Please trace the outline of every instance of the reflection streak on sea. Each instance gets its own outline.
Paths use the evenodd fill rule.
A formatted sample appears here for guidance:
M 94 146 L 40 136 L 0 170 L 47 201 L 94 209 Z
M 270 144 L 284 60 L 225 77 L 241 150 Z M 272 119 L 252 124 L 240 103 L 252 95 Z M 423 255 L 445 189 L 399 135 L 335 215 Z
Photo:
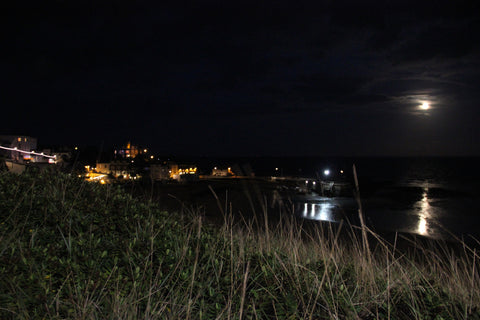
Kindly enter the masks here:
M 443 207 L 447 202 L 451 203 L 456 200 L 453 197 L 446 200 L 439 199 L 438 194 L 441 192 L 445 193 L 449 192 L 444 185 L 436 183 L 431 183 L 428 181 L 415 181 L 396 185 L 389 188 L 382 194 L 377 197 L 367 200 L 367 215 L 372 224 L 378 229 L 392 230 L 414 234 L 439 239 L 448 236 L 440 220 L 445 214 L 445 208 Z
M 323 221 L 335 222 L 336 220 L 334 219 L 333 210 L 335 207 L 331 202 L 311 203 L 305 202 L 303 205 L 302 217 L 308 219 Z
M 373 230 L 377 232 L 397 232 L 415 234 L 434 239 L 449 239 L 454 235 L 465 235 L 478 239 L 478 226 L 480 222 L 480 215 L 477 214 L 479 203 L 476 197 L 477 184 L 467 183 L 461 185 L 423 179 L 409 179 L 401 182 L 389 181 L 385 182 L 381 185 L 368 186 L 361 200 L 363 212 L 366 224 Z M 297 195 L 293 200 L 295 204 L 294 208 L 296 216 L 309 220 L 338 223 L 343 220 L 358 226 L 358 203 L 354 197 L 326 197 L 315 194 L 306 195 Z
M 430 232 L 429 223 L 430 218 L 431 220 L 431 208 L 428 197 L 428 185 L 423 188 L 423 190 L 422 199 L 416 203 L 415 208 L 418 208 L 418 215 L 419 219 L 418 223 L 417 232 L 418 234 L 428 236 Z
M 356 212 L 356 204 L 353 199 L 343 198 L 331 198 L 319 196 L 314 196 L 304 199 L 298 199 L 296 202 L 295 211 L 296 215 L 305 219 L 329 222 L 339 222 L 343 219 L 346 212 Z

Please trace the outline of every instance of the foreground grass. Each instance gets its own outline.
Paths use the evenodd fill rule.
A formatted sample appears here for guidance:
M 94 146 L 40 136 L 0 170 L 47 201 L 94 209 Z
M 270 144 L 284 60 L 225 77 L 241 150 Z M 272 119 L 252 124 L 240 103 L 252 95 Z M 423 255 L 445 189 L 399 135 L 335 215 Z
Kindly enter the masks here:
M 422 246 L 407 255 L 379 239 L 371 254 L 365 254 L 361 241 L 354 237 L 340 241 L 335 231 L 315 229 L 305 232 L 292 219 L 274 227 L 258 228 L 251 223 L 233 224 L 227 212 L 222 228 L 207 226 L 200 212 L 166 213 L 149 203 L 136 200 L 117 187 L 86 183 L 64 174 L 48 172 L 17 175 L 0 173 L 0 318 L 97 319 L 271 319 L 480 319 L 480 287 L 478 253 L 464 245 L 462 252 L 452 251 L 446 246 L 438 248 Z

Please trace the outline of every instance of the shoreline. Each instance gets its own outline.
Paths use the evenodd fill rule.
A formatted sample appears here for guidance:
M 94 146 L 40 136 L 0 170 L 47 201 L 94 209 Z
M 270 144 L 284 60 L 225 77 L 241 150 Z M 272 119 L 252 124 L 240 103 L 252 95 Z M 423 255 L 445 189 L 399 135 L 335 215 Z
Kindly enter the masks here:
M 232 214 L 238 221 L 256 219 L 264 216 L 266 211 L 269 219 L 273 222 L 281 220 L 280 216 L 295 218 L 299 223 L 316 225 L 320 224 L 338 226 L 341 221 L 325 221 L 313 220 L 302 217 L 298 212 L 294 212 L 294 204 L 304 200 L 311 201 L 310 195 L 296 194 L 292 188 L 284 189 L 278 181 L 261 178 L 227 179 L 206 179 L 185 183 L 164 184 L 160 183 L 140 186 L 136 189 L 126 187 L 127 191 L 131 190 L 135 195 L 158 204 L 161 208 L 170 212 L 181 212 L 187 210 L 200 209 L 208 220 L 218 223 L 223 223 L 225 212 Z M 416 238 L 434 242 L 442 242 L 455 243 L 462 240 L 460 235 L 455 239 L 447 233 L 441 234 L 444 237 L 426 236 L 406 231 L 397 231 L 372 225 L 367 223 L 368 227 L 381 236 L 393 241 L 396 235 L 411 239 Z M 343 220 L 344 227 L 358 228 L 360 224 L 358 217 L 356 202 L 352 195 L 348 200 L 350 204 L 349 211 L 345 213 L 344 208 L 338 208 L 339 220 Z M 464 235 L 463 240 L 474 246 L 478 246 L 478 242 Z M 337 202 L 337 197 L 324 197 L 325 201 Z M 355 208 L 351 207 L 354 202 Z

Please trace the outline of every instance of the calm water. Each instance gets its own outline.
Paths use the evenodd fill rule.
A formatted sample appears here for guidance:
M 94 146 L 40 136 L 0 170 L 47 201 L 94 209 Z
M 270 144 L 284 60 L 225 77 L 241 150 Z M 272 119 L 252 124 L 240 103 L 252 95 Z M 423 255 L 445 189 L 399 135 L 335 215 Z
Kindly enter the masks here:
M 367 224 L 377 232 L 385 232 L 396 231 L 416 234 L 436 239 L 445 239 L 450 237 L 450 233 L 468 238 L 469 234 L 480 240 L 480 170 L 478 166 L 480 158 L 362 158 L 358 159 L 346 158 L 332 159 L 318 158 L 295 158 L 205 159 L 197 164 L 207 174 L 215 165 L 231 166 L 234 171 L 240 174 L 254 172 L 257 177 L 280 176 L 288 176 L 303 177 L 307 179 L 322 178 L 326 169 L 330 170 L 329 179 L 341 179 L 353 182 L 352 165 L 355 164 L 359 181 L 361 201 Z M 348 221 L 358 225 L 358 205 L 351 191 L 341 197 L 323 197 L 317 194 L 298 195 L 281 200 L 283 204 L 291 212 L 302 219 L 333 222 Z M 227 181 L 213 185 L 221 199 L 221 203 L 233 202 L 233 209 L 244 213 L 253 212 L 255 198 L 259 204 L 264 200 L 262 193 L 270 199 L 269 210 L 274 214 L 279 211 L 272 205 L 278 200 L 276 191 L 272 189 L 271 184 L 248 184 L 244 181 Z M 178 196 L 178 200 L 194 203 L 211 200 L 207 212 L 214 212 L 218 206 L 207 186 L 210 182 L 204 181 L 193 186 L 183 186 L 185 190 L 177 193 L 171 190 L 167 192 Z
M 355 163 L 359 179 L 361 202 L 368 225 L 376 231 L 396 231 L 416 234 L 437 239 L 448 238 L 452 235 L 468 237 L 469 234 L 480 240 L 480 170 L 476 168 L 480 158 L 425 158 L 421 159 L 403 158 L 385 158 L 367 159 L 341 159 L 338 166 L 348 170 L 348 162 Z M 323 221 L 338 222 L 343 219 L 357 221 L 358 204 L 353 197 L 339 197 L 329 198 L 316 195 L 310 195 L 295 198 L 295 214 L 306 219 Z M 336 162 L 332 160 L 323 162 L 318 168 L 328 167 Z

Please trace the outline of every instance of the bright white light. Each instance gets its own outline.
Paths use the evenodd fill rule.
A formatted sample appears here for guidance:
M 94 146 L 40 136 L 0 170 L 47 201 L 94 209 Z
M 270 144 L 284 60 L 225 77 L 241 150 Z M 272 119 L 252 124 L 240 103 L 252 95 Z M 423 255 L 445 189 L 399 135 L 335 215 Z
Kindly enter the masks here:
M 426 235 L 428 234 L 427 221 L 425 218 L 421 217 L 420 217 L 418 225 L 417 232 L 422 235 Z
M 48 158 L 55 158 L 55 156 L 50 156 L 46 155 L 42 152 L 43 153 L 36 153 L 33 151 L 27 151 L 16 148 L 18 147 L 11 148 L 0 146 L 0 150 L 1 149 L 18 152 L 22 153 L 31 154 Z
M 424 187 L 424 190 L 422 198 L 417 204 L 420 210 L 419 215 L 419 220 L 417 230 L 418 233 L 422 235 L 428 235 L 429 233 L 429 226 L 428 221 L 431 217 L 431 208 L 428 197 L 428 187 Z
M 327 202 L 323 203 L 304 203 L 304 206 L 302 214 L 304 218 L 323 221 L 331 221 L 331 222 L 335 221 L 333 214 L 334 204 Z
M 430 107 L 428 103 L 429 102 L 423 102 L 421 106 L 420 105 L 420 109 L 424 110 L 428 110 Z
M 325 171 L 324 169 L 324 175 L 326 176 L 330 175 L 330 170 L 326 169 Z

